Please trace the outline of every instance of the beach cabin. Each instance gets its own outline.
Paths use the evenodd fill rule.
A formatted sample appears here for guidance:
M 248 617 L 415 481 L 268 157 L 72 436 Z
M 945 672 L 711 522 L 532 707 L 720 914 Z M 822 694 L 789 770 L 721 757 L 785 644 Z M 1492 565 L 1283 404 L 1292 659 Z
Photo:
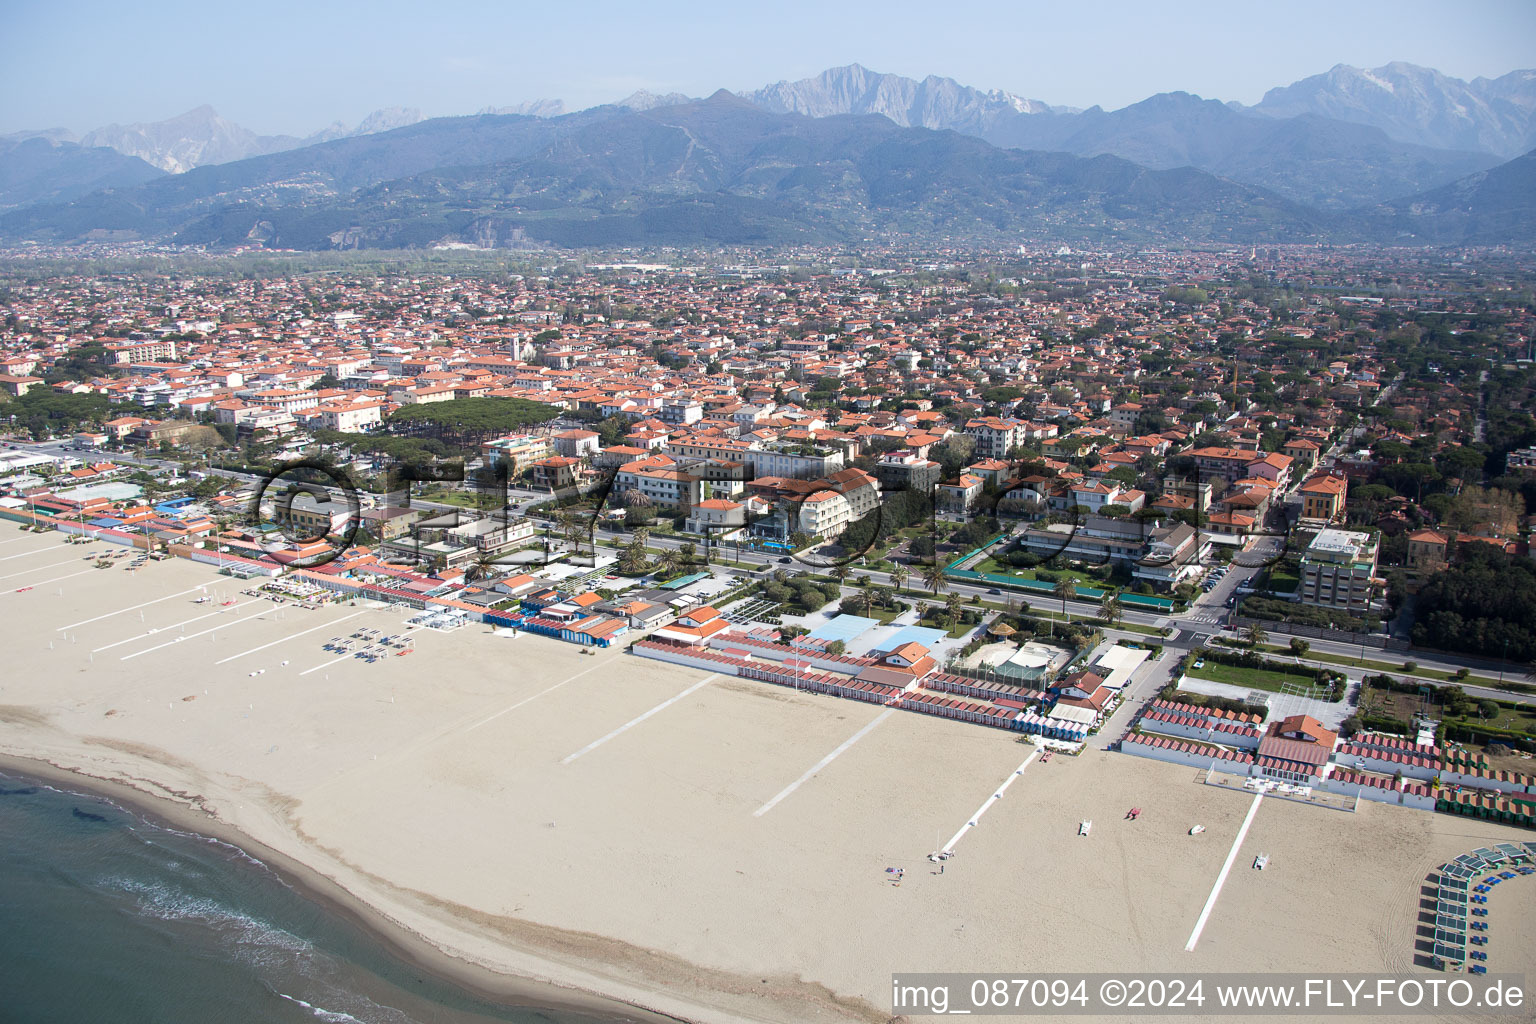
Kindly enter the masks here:
M 1256 761 L 1262 775 L 1285 782 L 1295 782 L 1310 785 L 1321 779 L 1338 740 L 1338 735 L 1310 716 L 1294 715 L 1271 724 L 1256 752 Z
M 717 609 L 706 605 L 681 614 L 673 624 L 658 630 L 652 634 L 654 638 L 698 647 L 706 644 L 709 638 L 729 628 L 729 622 L 723 618 Z
M 1047 688 L 1049 693 L 1057 697 L 1056 707 L 1071 707 L 1090 712 L 1095 725 L 1118 694 L 1104 684 L 1104 678 L 1093 672 L 1081 670 L 1063 677 Z
M 892 686 L 905 689 L 935 671 L 937 664 L 926 646 L 915 641 L 909 641 L 888 652 L 872 652 L 873 663 L 864 667 L 857 675 L 858 681 Z

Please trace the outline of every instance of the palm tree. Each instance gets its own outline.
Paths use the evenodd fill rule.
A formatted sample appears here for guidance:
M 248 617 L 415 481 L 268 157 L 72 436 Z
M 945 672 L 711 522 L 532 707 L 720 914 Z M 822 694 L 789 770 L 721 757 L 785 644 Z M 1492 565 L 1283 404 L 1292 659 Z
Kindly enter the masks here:
M 645 563 L 645 557 L 644 548 L 632 543 L 625 546 L 619 558 L 619 568 L 626 573 L 637 573 L 642 569 Z
M 830 571 L 830 575 L 837 580 L 840 584 L 844 584 L 851 575 L 851 569 L 845 564 L 839 564 Z
M 947 579 L 944 573 L 943 567 L 936 563 L 926 566 L 922 569 L 922 579 L 935 595 L 947 587 Z
M 1262 644 L 1267 640 L 1268 636 L 1266 632 L 1259 625 L 1255 624 L 1250 626 L 1245 630 L 1244 635 L 1245 639 L 1255 646 Z
M 911 577 L 911 571 L 903 564 L 898 563 L 891 572 L 890 576 L 895 583 L 896 589 L 899 591 L 905 587 L 906 581 Z M 1536 671 L 1536 666 L 1533 666 L 1533 671 Z
M 472 582 L 483 579 L 492 573 L 495 567 L 495 556 L 490 554 L 482 554 L 476 558 L 474 562 L 466 568 L 464 578 L 465 582 Z
M 1106 594 L 1099 605 L 1099 616 L 1112 625 L 1120 620 L 1123 610 L 1123 605 L 1118 595 Z
M 1076 598 L 1076 585 L 1068 579 L 1064 578 L 1057 581 L 1053 591 L 1054 595 L 1062 600 L 1062 615 L 1067 617 L 1067 601 Z
M 864 590 L 860 596 L 866 618 L 871 615 L 875 598 L 872 588 Z
M 669 578 L 677 573 L 681 561 L 679 553 L 675 549 L 665 548 L 657 559 L 657 573 L 664 578 Z
M 637 526 L 631 531 L 632 543 L 637 544 L 643 552 L 647 544 L 650 532 L 649 528 L 642 526 Z
M 964 603 L 964 599 L 957 593 L 951 591 L 945 599 L 945 606 L 952 628 L 959 620 L 960 611 Z

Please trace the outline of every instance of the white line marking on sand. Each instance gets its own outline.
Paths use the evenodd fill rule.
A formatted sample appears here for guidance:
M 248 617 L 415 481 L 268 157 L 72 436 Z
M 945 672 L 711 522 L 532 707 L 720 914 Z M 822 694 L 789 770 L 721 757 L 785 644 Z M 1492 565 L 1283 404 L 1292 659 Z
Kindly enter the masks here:
M 29 584 L 27 586 L 8 591 L 5 593 L 13 594 L 48 584 L 68 579 L 94 571 L 93 569 L 87 569 L 82 571 Z
M 971 829 L 977 826 L 981 818 L 991 807 L 996 802 L 1001 799 L 1007 788 L 1022 774 L 1025 769 L 1041 752 L 1041 748 L 1036 747 L 1014 772 L 1007 777 L 948 842 L 938 852 L 951 852 L 961 838 Z
M 156 651 L 180 642 L 219 631 L 234 628 L 242 624 L 257 621 L 262 621 L 258 615 L 235 617 L 202 631 L 191 634 L 178 634 L 177 637 L 164 643 L 121 657 L 120 660 L 126 660 Z
M 579 758 L 694 692 L 718 677 L 718 674 L 711 674 L 673 697 L 666 700 L 576 752 L 562 759 L 561 764 L 569 764 Z
M 30 551 L 4 557 L 0 557 L 0 561 L 6 561 L 47 553 L 56 552 L 58 548 L 48 547 L 41 547 Z
M 221 665 L 226 663 L 266 649 L 315 631 L 333 626 L 366 613 L 372 609 L 363 609 L 328 622 L 324 622 L 312 627 L 217 661 L 214 665 Z
M 0 579 L 7 579 L 33 572 L 68 564 L 79 564 L 82 559 L 75 558 L 60 561 L 9 574 L 5 576 L 0 576 Z
M 210 617 L 229 614 L 249 605 L 261 603 L 263 599 L 255 599 L 227 608 L 220 608 L 190 618 L 148 631 L 93 649 L 91 653 L 97 653 L 141 639 L 160 634 Z
M 1260 792 L 1255 794 L 1254 799 L 1237 834 L 1185 948 L 1186 952 L 1193 951 L 1212 911 L 1241 845 L 1260 805 L 1264 794 Z
M 894 707 L 888 708 L 809 769 L 796 780 L 752 813 L 754 817 L 759 817 L 766 813 L 866 735 L 898 709 Z
M 89 619 L 55 628 L 58 632 L 91 623 L 129 611 L 136 610 L 166 600 L 181 596 L 201 590 L 206 590 L 207 585 L 202 585 L 187 590 L 103 614 Z
M 465 728 L 465 732 L 472 731 L 540 697 L 600 668 L 605 668 L 612 659 L 608 659 L 547 688 L 517 702 Z

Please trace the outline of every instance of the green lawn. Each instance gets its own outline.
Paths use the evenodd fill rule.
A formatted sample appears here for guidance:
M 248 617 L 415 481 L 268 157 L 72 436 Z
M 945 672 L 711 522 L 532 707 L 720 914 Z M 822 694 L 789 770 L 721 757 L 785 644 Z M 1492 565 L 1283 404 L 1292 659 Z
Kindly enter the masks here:
M 1293 593 L 1299 585 L 1299 576 L 1283 569 L 1273 568 L 1270 572 L 1267 583 L 1268 589 L 1277 594 L 1288 594 Z
M 1162 636 L 1161 630 L 1156 627 L 1135 623 L 1121 621 L 1110 628 L 1138 633 L 1151 636 Z
M 1280 692 L 1284 683 L 1310 685 L 1314 682 L 1310 673 L 1304 675 L 1259 668 L 1252 668 L 1224 665 L 1207 660 L 1200 670 L 1190 669 L 1186 674 L 1191 677 L 1256 689 Z
M 1302 658 L 1342 666 L 1355 667 L 1386 674 L 1419 677 L 1434 680 L 1472 685 L 1498 687 L 1498 677 L 1471 675 L 1462 680 L 1454 680 L 1452 673 L 1435 669 L 1420 667 L 1410 674 L 1403 669 L 1403 662 L 1389 662 L 1309 650 Z M 1266 643 L 1261 649 L 1286 657 L 1292 653 L 1289 648 Z M 1520 682 L 1518 678 L 1506 675 L 1506 681 Z
M 441 488 L 422 491 L 418 496 L 421 500 L 480 510 L 493 510 L 500 507 L 500 501 L 496 495 Z
M 1499 713 L 1491 719 L 1482 719 L 1479 715 L 1475 714 L 1460 718 L 1448 718 L 1447 722 L 1460 723 L 1473 728 L 1484 725 L 1523 732 L 1527 735 L 1536 735 L 1536 714 L 1522 707 L 1517 709 L 1501 707 Z
M 872 607 L 867 616 L 861 606 L 854 608 L 853 614 L 878 620 L 882 625 L 887 624 L 908 609 L 896 609 L 882 608 L 877 605 Z

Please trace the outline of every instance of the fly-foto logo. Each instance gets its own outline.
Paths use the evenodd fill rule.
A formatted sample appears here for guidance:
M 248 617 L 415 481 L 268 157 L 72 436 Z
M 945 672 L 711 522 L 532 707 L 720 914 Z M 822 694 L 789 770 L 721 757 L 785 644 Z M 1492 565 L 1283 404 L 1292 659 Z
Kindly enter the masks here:
M 893 480 L 883 488 L 869 476 L 844 472 L 816 482 L 756 476 L 749 465 L 685 458 L 672 460 L 665 472 L 671 484 L 664 506 L 673 520 L 703 538 L 703 552 L 689 564 L 708 564 L 713 551 L 732 538 L 758 549 L 778 551 L 815 571 L 853 564 L 901 532 L 909 541 L 910 561 L 922 566 L 936 563 L 942 541 L 940 496 L 951 492 L 942 480 L 911 488 Z M 471 513 L 455 506 L 424 505 L 432 515 L 409 522 L 406 536 L 389 541 L 382 553 L 387 562 L 404 566 L 435 565 L 469 523 L 490 519 L 491 527 L 474 534 L 477 561 L 529 570 L 570 555 L 597 555 L 600 525 L 622 507 L 643 510 L 637 519 L 648 519 L 657 502 L 643 491 L 646 479 L 619 465 L 593 470 L 578 482 L 543 492 L 534 499 L 552 522 L 541 541 L 512 527 L 519 513 L 506 460 L 491 460 L 470 478 L 462 461 L 395 465 L 387 470 L 382 508 L 395 516 L 414 514 L 412 484 L 473 485 L 474 492 L 493 495 L 492 508 Z M 1185 535 L 1157 509 L 1144 509 L 1111 525 L 1074 500 L 1071 485 L 1043 463 L 1014 460 L 1001 487 L 987 487 L 970 505 L 954 510 L 956 516 L 1045 521 L 1023 531 L 1021 548 L 1041 563 L 1063 556 L 1090 568 L 1120 561 L 1139 569 L 1196 568 L 1215 563 L 1204 509 L 1183 517 L 1190 529 Z M 307 457 L 276 466 L 263 479 L 249 507 L 252 529 L 277 536 L 267 550 L 283 551 L 289 568 L 313 568 L 332 562 L 353 546 L 364 525 L 364 501 L 350 472 Z M 1290 522 L 1275 529 L 1259 526 L 1219 534 L 1225 543 L 1241 545 L 1241 565 L 1260 569 L 1278 563 L 1288 551 Z M 722 502 L 711 496 L 723 493 L 747 500 Z M 551 535 L 558 518 L 565 544 Z M 1202 493 L 1199 468 L 1195 468 L 1195 493 Z M 733 514 L 720 516 L 709 514 L 729 505 Z

